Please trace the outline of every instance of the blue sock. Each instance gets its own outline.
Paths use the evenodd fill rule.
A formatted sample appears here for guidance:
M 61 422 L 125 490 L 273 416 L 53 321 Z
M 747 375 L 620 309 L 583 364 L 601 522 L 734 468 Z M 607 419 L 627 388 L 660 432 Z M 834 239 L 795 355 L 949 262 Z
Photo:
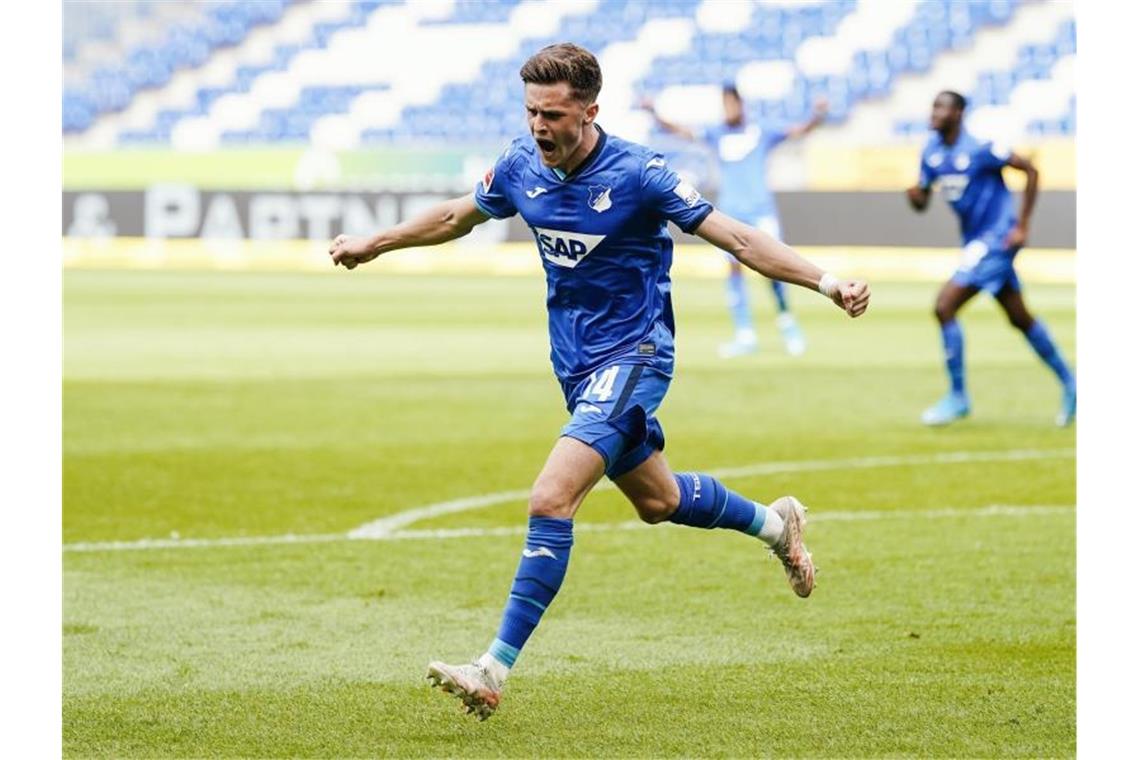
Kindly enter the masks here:
M 489 648 L 491 655 L 509 668 L 513 666 L 520 651 L 559 590 L 566 572 L 573 539 L 573 520 L 567 519 L 533 516 L 529 520 L 528 531 L 523 551 L 496 638 Z
M 1044 323 L 1039 320 L 1035 320 L 1033 325 L 1025 333 L 1027 339 L 1037 354 L 1054 372 L 1062 384 L 1067 388 L 1071 388 L 1075 385 L 1075 381 L 1067 364 L 1055 345 Z
M 728 489 L 713 477 L 700 473 L 676 473 L 674 477 L 681 493 L 680 505 L 669 519 L 672 523 L 703 528 L 728 528 L 756 536 L 763 528 L 768 509 Z
M 752 318 L 748 298 L 747 286 L 742 272 L 735 271 L 730 272 L 726 285 L 728 306 L 734 326 L 738 331 L 747 331 L 752 329 Z
M 951 388 L 954 393 L 961 394 L 965 393 L 964 374 L 964 337 L 959 324 L 955 319 L 940 325 L 945 357 L 946 367 L 951 383 Z
M 771 280 L 771 285 L 776 302 L 778 311 L 782 313 L 788 311 L 788 307 L 785 283 L 779 280 Z

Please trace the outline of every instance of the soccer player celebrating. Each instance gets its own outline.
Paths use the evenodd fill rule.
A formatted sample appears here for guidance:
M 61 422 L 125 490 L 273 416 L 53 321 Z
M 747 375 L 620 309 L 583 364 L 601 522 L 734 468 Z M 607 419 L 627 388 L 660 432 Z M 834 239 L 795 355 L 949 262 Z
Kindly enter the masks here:
M 979 140 L 965 131 L 961 122 L 967 101 L 961 94 L 943 90 L 934 100 L 930 125 L 935 132 L 922 152 L 918 184 L 906 190 L 909 202 L 917 212 L 927 208 L 932 187 L 936 182 L 959 219 L 963 245 L 960 267 L 937 295 L 934 313 L 940 325 L 951 390 L 943 398 L 922 413 L 922 422 L 934 426 L 946 425 L 969 414 L 971 405 L 965 388 L 964 337 L 955 315 L 975 295 L 983 289 L 996 299 L 1014 327 L 1021 331 L 1039 356 L 1056 375 L 1062 387 L 1061 407 L 1055 418 L 1057 426 L 1067 426 L 1075 418 L 1076 388 L 1074 377 L 1044 324 L 1029 312 L 1021 294 L 1021 284 L 1013 266 L 1015 256 L 1026 242 L 1030 216 L 1036 199 L 1038 172 L 1029 160 L 991 142 Z M 1019 214 L 1014 214 L 1012 197 L 1003 180 L 1002 169 L 1007 165 L 1025 173 L 1027 178 Z
M 571 414 L 531 490 L 526 541 L 497 635 L 481 658 L 465 666 L 431 662 L 427 678 L 462 700 L 468 711 L 485 720 L 498 706 L 503 685 L 519 653 L 563 583 L 573 542 L 573 517 L 587 494 L 604 474 L 612 479 L 647 523 L 671 522 L 702 528 L 724 528 L 760 539 L 781 561 L 794 592 L 804 598 L 813 591 L 815 568 L 802 540 L 804 507 L 789 495 L 766 506 L 739 495 L 704 473 L 672 473 L 663 455 L 664 432 L 654 415 L 669 385 L 674 365 L 674 329 L 669 272 L 673 252 L 667 219 L 734 255 L 746 266 L 766 276 L 818 290 L 854 318 L 866 311 L 870 295 L 866 283 L 836 279 L 776 240 L 713 209 L 694 188 L 679 179 L 658 153 L 609 135 L 595 123 L 602 74 L 593 54 L 570 43 L 544 47 L 521 67 L 529 135 L 514 140 L 471 193 L 370 237 L 337 236 L 329 249 L 334 263 L 351 269 L 395 249 L 438 244 L 458 238 L 489 218 L 507 218 L 519 212 L 531 227 L 546 274 L 551 360 Z
M 746 123 L 742 98 L 734 85 L 728 83 L 723 89 L 724 124 L 698 132 L 661 118 L 648 100 L 642 103 L 662 128 L 682 138 L 706 144 L 717 157 L 720 180 L 717 205 L 727 215 L 749 222 L 777 240 L 782 240 L 780 225 L 773 196 L 767 186 L 766 165 L 768 152 L 786 139 L 801 138 L 822 123 L 827 113 L 827 101 L 821 100 L 815 104 L 813 116 L 807 121 L 790 127 L 767 124 L 762 126 Z M 729 276 L 727 282 L 728 303 L 735 330 L 733 341 L 721 345 L 720 352 L 723 357 L 732 357 L 756 351 L 758 347 L 741 262 L 729 256 Z M 789 355 L 801 355 L 806 348 L 805 339 L 788 305 L 785 283 L 774 278 L 771 283 L 778 311 L 777 322 Z

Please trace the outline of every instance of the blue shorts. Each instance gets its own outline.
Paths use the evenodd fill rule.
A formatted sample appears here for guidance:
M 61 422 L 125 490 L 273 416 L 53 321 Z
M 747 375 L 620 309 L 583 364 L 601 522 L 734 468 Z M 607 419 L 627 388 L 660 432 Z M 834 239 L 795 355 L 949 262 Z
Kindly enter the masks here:
M 1020 292 L 1021 286 L 1013 265 L 1018 249 L 1005 248 L 999 240 L 986 236 L 969 242 L 962 248 L 962 258 L 958 269 L 952 277 L 952 282 L 965 287 L 973 287 L 995 296 L 1008 286 L 1015 292 Z
M 672 378 L 663 372 L 645 364 L 623 363 L 619 361 L 595 372 L 576 386 L 567 396 L 572 415 L 568 423 L 562 428 L 561 435 L 576 439 L 594 448 L 604 458 L 607 476 L 613 479 L 629 472 L 647 460 L 653 453 L 664 449 L 665 441 L 663 430 L 653 414 L 661 404 Z

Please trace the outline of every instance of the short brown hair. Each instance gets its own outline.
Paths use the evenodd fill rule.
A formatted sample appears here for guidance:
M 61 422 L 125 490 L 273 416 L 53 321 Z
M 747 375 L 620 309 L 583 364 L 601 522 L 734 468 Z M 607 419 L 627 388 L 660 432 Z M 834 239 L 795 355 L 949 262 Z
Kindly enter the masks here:
M 562 82 L 569 84 L 574 98 L 589 105 L 596 100 L 602 85 L 602 74 L 596 58 L 590 51 L 571 43 L 559 43 L 545 47 L 528 59 L 520 70 L 521 79 L 525 83 L 550 85 Z

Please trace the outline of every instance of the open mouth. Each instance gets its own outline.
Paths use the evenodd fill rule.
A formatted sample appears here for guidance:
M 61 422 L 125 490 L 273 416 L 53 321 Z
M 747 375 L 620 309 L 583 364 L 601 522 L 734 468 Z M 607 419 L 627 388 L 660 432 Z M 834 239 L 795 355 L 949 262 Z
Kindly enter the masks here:
M 553 157 L 556 150 L 556 145 L 554 141 L 547 139 L 535 137 L 535 140 L 544 157 L 549 158 Z

